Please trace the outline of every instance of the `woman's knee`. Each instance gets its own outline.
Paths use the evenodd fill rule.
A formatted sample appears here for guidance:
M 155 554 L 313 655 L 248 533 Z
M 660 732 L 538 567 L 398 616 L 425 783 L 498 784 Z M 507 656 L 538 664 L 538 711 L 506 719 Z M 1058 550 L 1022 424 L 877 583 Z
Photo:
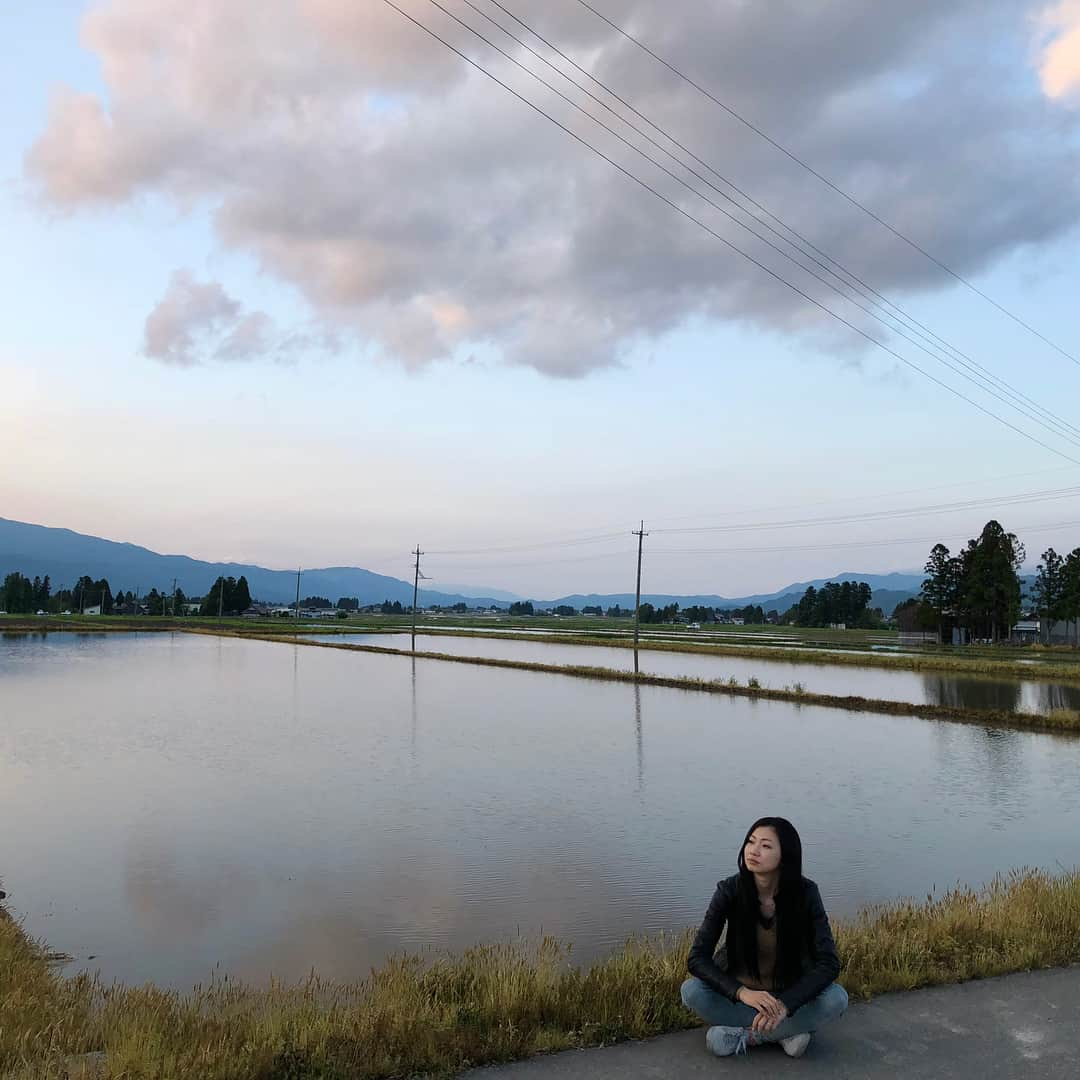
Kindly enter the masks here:
M 699 979 L 695 977 L 689 977 L 681 984 L 681 998 L 684 1005 L 693 1010 L 696 1002 L 700 1000 L 702 992 L 708 989 L 704 983 Z
M 849 998 L 845 989 L 837 983 L 832 983 L 822 994 L 820 998 L 820 1005 L 824 1013 L 831 1019 L 836 1019 L 844 1014 L 848 1006 Z

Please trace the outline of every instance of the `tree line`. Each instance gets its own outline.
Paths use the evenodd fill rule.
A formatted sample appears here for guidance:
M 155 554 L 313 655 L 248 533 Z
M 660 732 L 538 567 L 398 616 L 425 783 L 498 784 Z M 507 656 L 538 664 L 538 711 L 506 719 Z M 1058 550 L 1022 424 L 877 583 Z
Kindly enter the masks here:
M 873 588 L 866 582 L 845 581 L 840 583 L 828 582 L 819 589 L 809 585 L 801 599 L 785 614 L 783 622 L 803 627 L 825 627 L 841 625 L 850 628 L 870 629 L 880 627 L 885 619 L 880 609 L 870 609 Z
M 7 574 L 0 589 L 0 609 L 11 614 L 30 614 L 40 611 L 52 614 L 67 612 L 79 613 L 98 608 L 104 614 L 120 614 L 181 615 L 190 601 L 179 586 L 170 592 L 154 588 L 138 597 L 134 590 L 113 592 L 107 579 L 95 579 L 88 575 L 81 575 L 73 586 L 53 590 L 49 575 L 31 580 L 17 570 Z M 200 614 L 217 615 L 220 609 L 223 614 L 240 614 L 252 605 L 246 576 L 238 579 L 219 577 L 200 603 Z
M 939 543 L 932 548 L 924 568 L 926 575 L 918 597 L 899 606 L 895 614 L 902 629 L 937 630 L 942 641 L 950 640 L 953 628 L 963 628 L 974 638 L 997 641 L 1007 638 L 1025 608 L 1020 569 L 1026 557 L 1025 547 L 1014 534 L 993 519 L 985 524 L 979 536 L 971 540 L 954 556 L 946 545 Z M 1051 547 L 1042 553 L 1030 594 L 1028 610 L 1050 623 L 1080 619 L 1080 547 L 1062 557 Z

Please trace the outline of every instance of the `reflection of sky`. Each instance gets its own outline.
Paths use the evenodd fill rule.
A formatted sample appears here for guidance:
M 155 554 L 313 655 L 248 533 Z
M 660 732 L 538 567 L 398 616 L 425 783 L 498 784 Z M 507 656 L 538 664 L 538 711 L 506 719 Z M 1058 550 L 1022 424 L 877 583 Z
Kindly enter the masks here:
M 1080 708 L 1080 686 L 1048 682 L 996 680 L 879 668 L 775 661 L 758 657 L 712 656 L 689 653 L 656 651 L 645 648 L 640 651 L 640 670 L 645 673 L 726 680 L 733 677 L 744 683 L 755 676 L 765 688 L 783 688 L 800 683 L 808 692 L 977 708 L 1049 712 L 1053 708 Z M 417 634 L 417 649 L 424 651 L 561 664 L 582 664 L 629 671 L 633 666 L 633 652 L 625 648 L 476 637 Z M 371 634 L 313 635 L 311 639 L 334 643 L 373 644 L 387 648 L 408 649 L 408 640 L 402 635 Z
M 808 874 L 819 881 L 832 911 L 849 914 L 862 904 L 986 878 L 1013 866 L 1079 863 L 1080 797 L 1075 786 L 1080 740 L 782 705 L 421 661 L 391 658 L 312 648 L 177 635 L 80 639 L 59 636 L 0 644 L 0 816 L 26 826 L 7 830 L 0 848 L 0 874 L 30 930 L 108 976 L 189 985 L 215 968 L 250 978 L 361 974 L 393 950 L 444 949 L 548 931 L 574 943 L 574 955 L 585 959 L 637 932 L 681 929 L 699 918 L 716 878 L 730 874 L 744 827 L 762 812 L 787 814 L 805 835 Z

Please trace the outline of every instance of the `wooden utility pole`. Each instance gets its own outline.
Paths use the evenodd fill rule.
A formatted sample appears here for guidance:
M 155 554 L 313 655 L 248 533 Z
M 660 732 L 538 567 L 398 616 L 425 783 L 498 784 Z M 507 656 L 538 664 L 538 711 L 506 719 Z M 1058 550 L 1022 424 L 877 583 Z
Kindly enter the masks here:
M 299 624 L 299 609 L 300 595 L 301 573 L 301 568 L 298 566 L 297 574 L 296 597 L 295 603 L 294 616 L 297 622 L 297 627 Z
M 416 550 L 412 553 L 415 557 L 414 590 L 412 609 L 412 623 L 411 646 L 413 652 L 415 653 L 415 641 L 417 617 L 418 591 L 418 583 L 420 575 L 420 557 L 423 553 L 420 548 L 418 542 Z
M 637 536 L 639 541 L 638 548 L 634 631 L 634 664 L 635 674 L 638 673 L 638 656 L 640 609 L 641 579 L 641 571 L 643 540 L 644 536 L 648 535 L 644 530 L 644 524 L 642 519 L 639 531 L 631 533 Z
M 173 609 L 172 613 L 174 619 L 176 616 L 176 600 L 177 580 L 178 579 L 174 578 L 173 587 Z
M 219 621 L 221 620 L 223 613 L 223 597 L 225 580 L 223 575 L 219 575 Z

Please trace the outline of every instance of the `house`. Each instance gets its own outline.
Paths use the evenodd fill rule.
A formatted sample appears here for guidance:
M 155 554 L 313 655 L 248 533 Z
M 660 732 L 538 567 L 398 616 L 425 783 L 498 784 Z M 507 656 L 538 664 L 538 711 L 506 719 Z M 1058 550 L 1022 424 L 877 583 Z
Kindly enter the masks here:
M 1010 633 L 1010 642 L 1017 644 L 1028 644 L 1037 643 L 1040 639 L 1040 622 L 1037 618 L 1030 620 L 1021 620 L 1012 627 Z
M 83 609 L 82 614 L 88 616 L 100 616 L 102 613 L 100 604 L 96 605 L 88 606 Z

